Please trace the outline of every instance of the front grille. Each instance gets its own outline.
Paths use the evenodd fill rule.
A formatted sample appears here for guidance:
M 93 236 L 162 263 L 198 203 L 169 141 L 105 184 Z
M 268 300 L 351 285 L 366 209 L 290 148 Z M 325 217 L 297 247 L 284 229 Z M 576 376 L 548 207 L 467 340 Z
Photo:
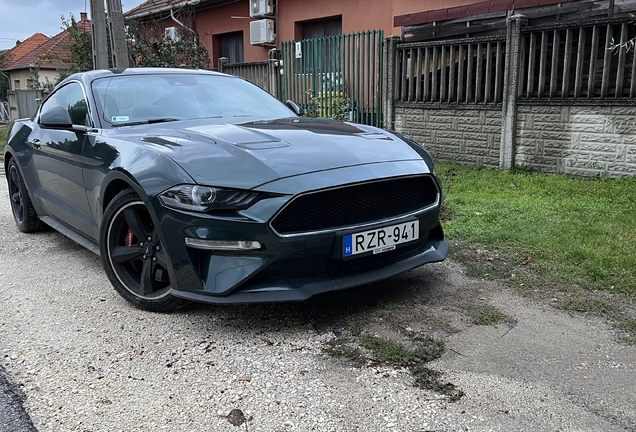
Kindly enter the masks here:
M 301 195 L 295 198 L 272 220 L 271 225 L 276 232 L 283 235 L 334 229 L 386 219 L 414 212 L 435 203 L 438 193 L 435 181 L 430 175 L 422 176 L 397 178 L 348 186 Z

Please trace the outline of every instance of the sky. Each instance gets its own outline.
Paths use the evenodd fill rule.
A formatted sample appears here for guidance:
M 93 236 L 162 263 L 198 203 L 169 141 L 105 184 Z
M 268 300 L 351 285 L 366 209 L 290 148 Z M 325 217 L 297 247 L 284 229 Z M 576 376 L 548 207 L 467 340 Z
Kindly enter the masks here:
M 0 50 L 12 48 L 17 40 L 21 41 L 38 32 L 42 33 L 50 37 L 59 33 L 62 29 L 61 15 L 68 17 L 71 12 L 78 20 L 81 12 L 86 11 L 90 13 L 90 0 L 0 0 Z M 123 10 L 127 11 L 141 4 L 145 0 L 122 0 Z

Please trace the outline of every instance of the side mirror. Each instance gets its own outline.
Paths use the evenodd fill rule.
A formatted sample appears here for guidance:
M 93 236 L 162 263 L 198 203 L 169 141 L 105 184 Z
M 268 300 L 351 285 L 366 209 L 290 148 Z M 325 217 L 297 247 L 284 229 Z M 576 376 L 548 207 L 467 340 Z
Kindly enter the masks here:
M 66 129 L 78 132 L 86 132 L 88 128 L 82 125 L 74 125 L 69 113 L 67 109 L 58 106 L 50 109 L 40 114 L 40 117 L 38 123 L 42 128 L 61 129 Z
M 304 110 L 297 104 L 293 101 L 288 99 L 285 103 L 286 106 L 293 111 L 296 115 L 300 116 L 304 116 Z
M 69 129 L 72 128 L 72 121 L 69 114 L 67 109 L 57 106 L 45 111 L 41 114 L 38 122 L 42 127 L 51 128 Z

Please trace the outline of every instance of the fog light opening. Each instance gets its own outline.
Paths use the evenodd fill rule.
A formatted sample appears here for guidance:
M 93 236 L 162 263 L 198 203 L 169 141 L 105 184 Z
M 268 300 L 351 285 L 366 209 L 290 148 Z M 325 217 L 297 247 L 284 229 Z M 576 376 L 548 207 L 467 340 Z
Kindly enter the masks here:
M 262 246 L 260 242 L 252 240 L 243 241 L 223 240 L 212 240 L 202 239 L 186 238 L 185 241 L 186 245 L 193 248 L 207 250 L 224 250 L 241 251 L 258 250 L 262 248 Z

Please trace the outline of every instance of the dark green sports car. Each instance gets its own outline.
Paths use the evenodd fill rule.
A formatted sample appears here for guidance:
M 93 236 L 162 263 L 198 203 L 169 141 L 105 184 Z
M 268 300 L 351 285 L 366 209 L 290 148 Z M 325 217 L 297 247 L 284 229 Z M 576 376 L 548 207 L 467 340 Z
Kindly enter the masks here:
M 71 76 L 58 85 L 32 118 L 13 123 L 3 159 L 13 213 L 19 230 L 32 233 L 47 224 L 101 256 L 104 269 L 118 293 L 135 306 L 154 311 L 169 311 L 189 300 L 214 303 L 266 302 L 304 300 L 315 294 L 370 283 L 445 257 L 448 249 L 439 220 L 441 190 L 430 155 L 419 144 L 402 135 L 360 124 L 303 118 L 297 105 L 290 101 L 284 105 L 264 91 L 242 79 L 213 72 L 142 68 L 138 69 L 92 71 Z

